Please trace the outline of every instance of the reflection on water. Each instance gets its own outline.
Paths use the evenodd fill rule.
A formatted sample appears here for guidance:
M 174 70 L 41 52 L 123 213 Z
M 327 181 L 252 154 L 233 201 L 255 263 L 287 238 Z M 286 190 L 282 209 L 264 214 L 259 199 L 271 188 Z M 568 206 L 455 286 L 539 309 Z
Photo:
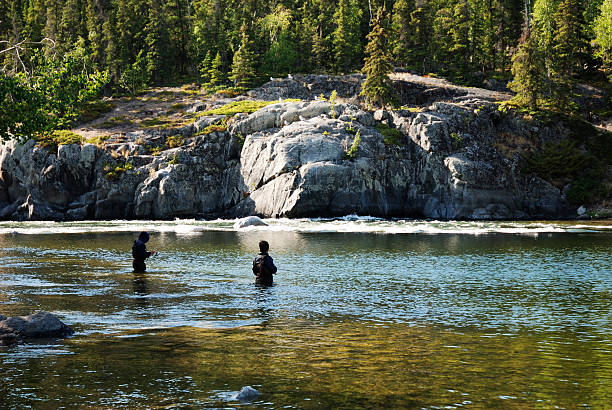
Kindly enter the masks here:
M 612 401 L 612 283 L 611 232 L 461 235 L 455 234 L 405 235 L 269 230 L 238 232 L 220 230 L 184 233 L 161 229 L 153 233 L 148 247 L 162 251 L 148 263 L 149 273 L 132 273 L 130 251 L 135 232 L 48 233 L 44 235 L 0 234 L 0 313 L 9 316 L 43 310 L 55 312 L 78 332 L 68 340 L 38 342 L 0 350 L 1 396 L 10 407 L 143 407 L 147 406 L 220 407 L 239 405 L 229 398 L 244 385 L 251 385 L 263 392 L 253 406 L 310 408 L 401 407 L 580 407 L 603 408 Z M 256 288 L 250 265 L 260 239 L 268 240 L 279 271 L 274 287 Z

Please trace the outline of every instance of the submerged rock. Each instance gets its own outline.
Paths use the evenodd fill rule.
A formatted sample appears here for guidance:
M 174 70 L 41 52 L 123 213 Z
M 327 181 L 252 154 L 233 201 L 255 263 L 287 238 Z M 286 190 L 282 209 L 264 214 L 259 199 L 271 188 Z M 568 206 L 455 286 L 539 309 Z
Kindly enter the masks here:
M 250 226 L 269 226 L 262 219 L 256 216 L 248 216 L 250 217 L 243 218 L 234 223 L 233 227 L 236 229 L 244 228 Z
M 259 396 L 260 392 L 250 386 L 244 386 L 238 393 L 232 397 L 233 400 L 244 401 L 249 401 L 253 400 Z
M 6 318 L 0 321 L 0 338 L 4 343 L 6 340 L 15 342 L 19 339 L 24 338 L 43 338 L 64 337 L 72 335 L 74 332 L 71 328 L 62 322 L 54 315 L 48 312 L 43 311 L 27 316 L 18 316 Z

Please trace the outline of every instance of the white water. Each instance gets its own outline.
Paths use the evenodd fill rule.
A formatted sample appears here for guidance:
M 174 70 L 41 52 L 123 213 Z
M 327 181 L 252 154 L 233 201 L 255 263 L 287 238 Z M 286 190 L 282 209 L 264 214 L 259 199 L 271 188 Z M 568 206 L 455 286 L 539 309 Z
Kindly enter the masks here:
M 457 234 L 478 235 L 492 233 L 500 233 L 526 235 L 537 235 L 543 233 L 568 232 L 576 233 L 612 231 L 612 221 L 448 221 L 426 220 L 388 220 L 366 216 L 349 215 L 342 218 L 289 219 L 285 218 L 264 220 L 269 226 L 251 226 L 239 229 L 241 231 L 316 233 L 336 232 L 343 233 L 413 234 Z M 213 220 L 178 219 L 171 221 L 145 221 L 135 220 L 56 222 L 45 221 L 27 222 L 0 222 L 0 234 L 28 234 L 32 235 L 66 233 L 126 232 L 148 231 L 153 232 L 168 232 L 180 235 L 190 235 L 208 231 L 236 231 L 233 225 L 238 220 Z

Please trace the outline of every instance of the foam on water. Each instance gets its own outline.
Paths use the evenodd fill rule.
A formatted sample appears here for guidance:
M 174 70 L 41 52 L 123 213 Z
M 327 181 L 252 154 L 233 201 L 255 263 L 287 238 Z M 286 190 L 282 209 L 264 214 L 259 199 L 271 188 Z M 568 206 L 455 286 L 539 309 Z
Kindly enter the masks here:
M 24 234 L 28 235 L 51 234 L 122 232 L 133 232 L 144 231 L 163 233 L 174 233 L 178 235 L 195 235 L 207 231 L 259 231 L 313 233 L 366 233 L 389 234 L 458 234 L 479 235 L 491 233 L 498 233 L 528 235 L 537 235 L 543 233 L 568 232 L 575 233 L 612 231 L 612 221 L 537 221 L 449 221 L 427 220 L 389 220 L 367 216 L 352 215 L 336 218 L 289 219 L 287 218 L 265 219 L 267 226 L 250 226 L 238 229 L 233 226 L 237 220 L 215 220 L 177 219 L 170 221 L 135 221 L 131 220 L 60 222 L 0 222 L 0 234 Z

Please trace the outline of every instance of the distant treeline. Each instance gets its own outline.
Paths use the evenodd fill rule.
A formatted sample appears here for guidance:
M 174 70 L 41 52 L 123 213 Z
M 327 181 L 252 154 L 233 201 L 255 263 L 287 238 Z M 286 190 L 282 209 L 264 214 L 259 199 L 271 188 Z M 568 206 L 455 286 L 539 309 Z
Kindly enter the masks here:
M 389 36 L 389 47 L 394 65 L 424 73 L 436 73 L 466 84 L 480 84 L 484 78 L 511 79 L 512 59 L 527 28 L 539 33 L 535 46 L 545 60 L 552 61 L 555 53 L 568 53 L 555 39 L 571 41 L 574 77 L 600 73 L 610 62 L 611 0 L 537 0 L 533 2 L 518 0 L 398 0 L 392 1 L 370 0 L 11 0 L 0 2 L 0 39 L 5 50 L 18 43 L 22 46 L 0 55 L 5 71 L 22 69 L 20 60 L 27 65 L 33 49 L 61 55 L 71 52 L 85 56 L 92 69 L 108 72 L 111 84 L 126 88 L 141 84 L 160 85 L 187 79 L 196 79 L 214 85 L 230 81 L 233 67 L 236 63 L 253 74 L 245 77 L 253 82 L 297 72 L 307 73 L 318 72 L 348 73 L 362 69 L 366 43 L 371 21 L 378 8 L 385 7 Z M 543 66 L 550 77 L 554 68 L 544 61 Z M 558 32 L 568 30 L 564 38 Z M 241 48 L 243 55 L 235 56 Z

